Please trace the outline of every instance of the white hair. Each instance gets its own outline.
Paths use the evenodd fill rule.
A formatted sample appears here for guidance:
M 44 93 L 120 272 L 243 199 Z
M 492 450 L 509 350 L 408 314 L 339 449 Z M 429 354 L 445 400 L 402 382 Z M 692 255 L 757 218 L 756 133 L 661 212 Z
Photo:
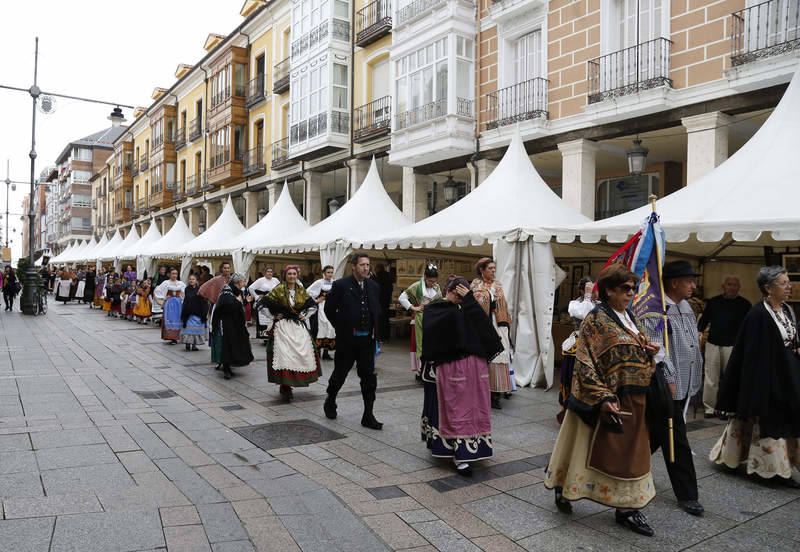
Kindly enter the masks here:
M 244 281 L 246 282 L 246 278 L 243 274 L 239 273 L 233 273 L 230 277 L 230 284 L 233 285 L 237 284 Z
M 732 279 L 735 280 L 741 285 L 741 281 L 739 277 L 735 275 L 731 274 L 729 274 L 724 276 L 722 280 L 722 281 L 723 286 L 727 281 Z

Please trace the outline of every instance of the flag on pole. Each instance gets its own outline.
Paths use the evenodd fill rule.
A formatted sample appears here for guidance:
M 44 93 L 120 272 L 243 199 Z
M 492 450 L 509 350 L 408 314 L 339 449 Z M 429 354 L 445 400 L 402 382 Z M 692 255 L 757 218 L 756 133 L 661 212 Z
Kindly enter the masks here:
M 664 262 L 665 240 L 664 232 L 660 224 L 658 216 L 654 209 L 653 213 L 644 222 L 640 231 L 640 237 L 632 255 L 629 268 L 640 278 L 639 288 L 630 306 L 631 310 L 637 318 L 656 316 L 660 317 L 662 321 L 658 329 L 665 329 L 666 313 L 665 295 L 661 276 Z

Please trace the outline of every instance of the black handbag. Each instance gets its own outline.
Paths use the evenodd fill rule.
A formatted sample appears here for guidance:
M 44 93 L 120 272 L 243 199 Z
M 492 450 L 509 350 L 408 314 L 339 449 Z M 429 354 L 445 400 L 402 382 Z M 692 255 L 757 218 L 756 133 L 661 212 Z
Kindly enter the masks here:
M 646 395 L 646 418 L 650 433 L 651 454 L 655 452 L 662 444 L 666 444 L 666 437 L 669 431 L 669 422 L 674 416 L 674 406 L 672 394 L 663 372 L 664 363 L 658 363 L 652 377 Z M 665 454 L 669 452 L 665 450 Z

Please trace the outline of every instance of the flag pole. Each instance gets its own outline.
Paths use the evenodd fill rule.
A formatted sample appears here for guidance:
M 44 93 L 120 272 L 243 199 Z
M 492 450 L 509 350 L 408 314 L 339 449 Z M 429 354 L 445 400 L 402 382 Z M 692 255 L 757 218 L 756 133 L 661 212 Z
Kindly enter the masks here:
M 661 248 L 659 246 L 660 241 L 656 240 L 655 244 L 656 248 L 656 253 L 658 257 L 657 262 L 659 273 L 659 284 L 661 287 L 661 294 L 664 329 L 663 330 L 665 353 L 669 355 L 669 342 L 665 301 L 664 296 L 662 267 L 663 263 Z M 674 438 L 673 416 L 669 416 L 667 420 L 668 428 L 668 445 L 669 463 L 675 463 Z M 650 195 L 648 199 L 652 209 L 652 213 L 656 215 L 656 205 L 657 195 Z

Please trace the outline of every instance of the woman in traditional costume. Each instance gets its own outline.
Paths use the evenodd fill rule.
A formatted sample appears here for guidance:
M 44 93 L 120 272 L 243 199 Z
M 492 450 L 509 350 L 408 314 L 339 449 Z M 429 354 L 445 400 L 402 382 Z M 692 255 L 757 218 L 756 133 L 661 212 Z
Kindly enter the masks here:
M 562 344 L 562 361 L 560 374 L 559 404 L 563 405 L 561 412 L 556 416 L 560 424 L 566 412 L 566 402 L 570 394 L 573 370 L 575 362 L 575 355 L 580 326 L 587 315 L 594 309 L 597 304 L 593 297 L 594 283 L 590 277 L 584 277 L 579 281 L 578 288 L 581 296 L 569 302 L 568 309 L 574 328 L 573 332 Z
M 263 275 L 251 284 L 248 289 L 249 294 L 254 298 L 253 307 L 256 312 L 256 337 L 262 339 L 267 340 L 268 326 L 271 322 L 268 312 L 262 312 L 258 307 L 260 299 L 280 284 L 280 280 L 273 276 L 273 267 L 267 266 L 264 270 Z
M 756 279 L 764 297 L 763 301 L 756 303 L 745 317 L 723 376 L 719 390 L 716 409 L 731 416 L 724 432 L 710 452 L 710 460 L 734 469 L 744 465 L 747 475 L 755 474 L 764 479 L 774 478 L 788 487 L 800 488 L 800 484 L 792 478 L 792 467 L 800 469 L 800 337 L 794 311 L 785 301 L 791 297 L 791 283 L 785 269 L 780 266 L 762 267 Z
M 182 324 L 181 319 L 182 301 L 186 284 L 178 280 L 178 270 L 173 268 L 169 274 L 169 279 L 165 281 L 156 288 L 154 292 L 154 298 L 163 308 L 163 312 L 161 332 L 161 339 L 167 341 L 171 344 L 176 344 L 180 338 L 181 328 Z
M 137 324 L 142 324 L 151 316 L 152 311 L 150 295 L 151 289 L 151 282 L 149 278 L 141 283 L 136 290 L 137 298 L 133 313 L 137 320 Z
M 492 408 L 501 409 L 500 399 L 502 395 L 516 390 L 516 386 L 513 380 L 510 367 L 511 357 L 511 349 L 509 337 L 510 318 L 506 301 L 501 283 L 495 279 L 496 263 L 487 256 L 479 260 L 476 265 L 476 272 L 478 277 L 473 280 L 470 286 L 474 294 L 475 298 L 490 318 L 503 344 L 503 352 L 494 359 L 489 365 L 489 382 L 492 393 Z
M 493 455 L 491 431 L 491 405 L 488 362 L 502 352 L 502 343 L 489 318 L 476 301 L 466 279 L 454 275 L 449 277 L 446 286 L 446 300 L 433 302 L 424 307 L 422 351 L 424 400 L 421 422 L 421 435 L 434 457 L 451 459 L 460 475 L 471 476 L 470 462 L 488 458 Z
M 647 392 L 655 369 L 653 357 L 660 349 L 660 345 L 651 342 L 628 307 L 634 295 L 639 277 L 621 264 L 612 264 L 600 273 L 597 284 L 601 302 L 585 319 L 581 326 L 576 355 L 571 394 L 567 401 L 567 411 L 545 474 L 545 487 L 555 490 L 555 504 L 562 513 L 572 513 L 571 501 L 587 499 L 616 508 L 616 522 L 639 534 L 652 537 L 654 533 L 641 511 L 655 496 L 656 491 L 650 469 L 650 453 L 649 432 L 645 413 Z
M 105 272 L 104 268 L 101 267 L 96 276 L 96 280 L 94 290 L 94 306 L 99 308 L 103 308 L 104 298 L 104 291 L 106 283 L 107 276 Z
M 406 310 L 412 312 L 410 353 L 411 367 L 419 379 L 420 367 L 420 359 L 422 355 L 423 331 L 423 308 L 430 303 L 442 299 L 441 290 L 437 282 L 438 278 L 438 271 L 435 265 L 428 263 L 421 279 L 410 286 L 399 296 L 398 301 Z
M 164 265 L 160 265 L 158 271 L 158 272 L 155 278 L 154 283 L 155 288 L 158 288 L 163 282 L 168 281 L 170 277 L 167 271 L 167 267 Z
M 56 287 L 56 301 L 61 301 L 65 304 L 71 300 L 71 292 L 74 276 L 65 268 L 60 272 Z
M 281 395 L 285 402 L 290 402 L 293 397 L 292 387 L 307 387 L 321 376 L 321 368 L 318 354 L 306 322 L 317 309 L 317 304 L 307 291 L 297 281 L 299 271 L 296 265 L 288 265 L 284 271 L 284 281 L 261 299 L 261 308 L 267 311 L 273 320 L 268 333 L 267 352 L 267 367 L 268 381 L 279 385 Z
M 244 309 L 244 299 L 242 291 L 246 284 L 246 279 L 242 274 L 234 273 L 230 278 L 229 282 L 222 287 L 214 307 L 212 318 L 212 327 L 221 335 L 220 356 L 224 379 L 230 379 L 234 374 L 231 369 L 232 366 L 243 366 L 252 362 L 253 358 L 250 342 L 250 336 L 246 325 Z
M 107 286 L 106 291 L 106 298 L 109 303 L 109 308 L 108 315 L 117 317 L 121 311 L 121 302 L 122 288 L 120 278 L 114 278 L 111 286 Z
M 136 281 L 137 277 L 137 275 L 135 271 L 131 265 L 127 265 L 125 272 L 123 274 L 124 277 L 128 278 L 128 280 L 132 282 Z
M 335 351 L 336 347 L 336 338 L 335 329 L 328 319 L 324 312 L 324 306 L 325 298 L 332 288 L 334 269 L 331 265 L 323 267 L 323 278 L 316 281 L 307 289 L 310 296 L 315 300 L 317 305 L 316 322 L 317 329 L 315 342 L 318 350 L 322 350 L 322 359 L 331 360 L 330 352 Z
M 77 274 L 74 298 L 78 300 L 80 304 L 84 302 L 86 286 L 86 277 L 85 272 L 82 268 L 79 269 Z
M 205 343 L 207 327 L 208 303 L 203 297 L 199 295 L 199 284 L 196 274 L 189 275 L 189 283 L 184 292 L 184 300 L 182 305 L 181 318 L 182 325 L 180 341 L 185 344 L 186 350 L 197 351 L 197 345 L 201 345 Z
M 83 298 L 83 302 L 89 304 L 90 308 L 93 308 L 94 304 L 95 293 L 96 279 L 96 273 L 95 269 L 90 267 L 86 272 L 85 279 L 85 286 Z

